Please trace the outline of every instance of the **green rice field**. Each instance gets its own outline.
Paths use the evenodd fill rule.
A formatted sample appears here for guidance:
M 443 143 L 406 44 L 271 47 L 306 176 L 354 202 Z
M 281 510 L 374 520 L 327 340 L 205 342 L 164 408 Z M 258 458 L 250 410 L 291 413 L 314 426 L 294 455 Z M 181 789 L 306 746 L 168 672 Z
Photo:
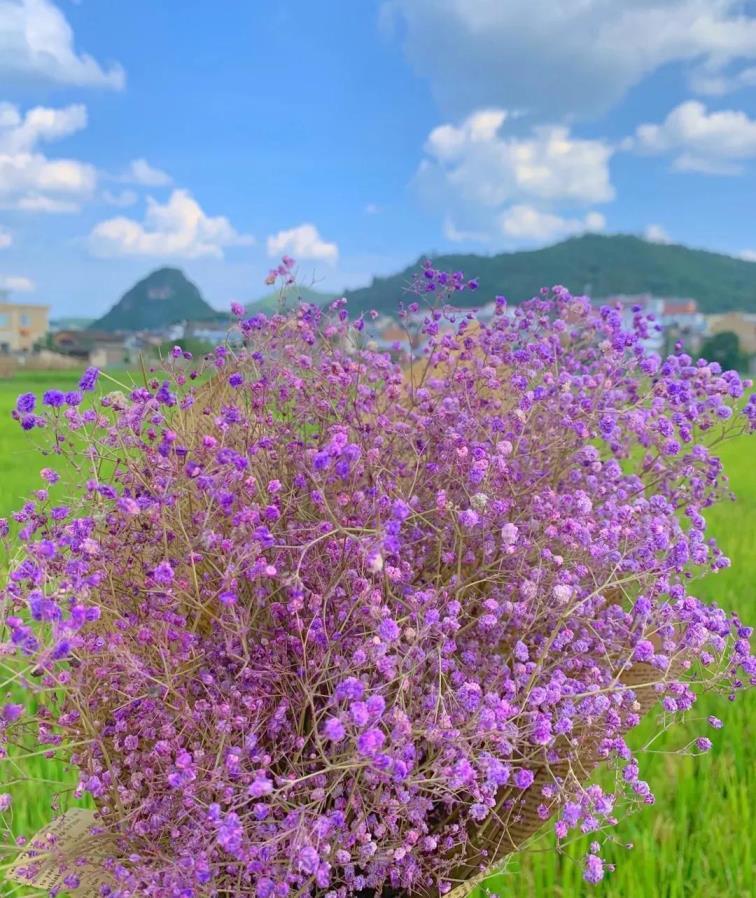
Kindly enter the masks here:
M 531 849 L 517 856 L 502 874 L 489 883 L 500 895 L 515 898 L 571 898 L 592 895 L 603 898 L 752 898 L 756 890 L 756 698 L 752 694 L 733 703 L 712 697 L 697 703 L 695 720 L 669 733 L 653 747 L 659 752 L 640 757 L 643 771 L 657 798 L 656 805 L 622 821 L 615 831 L 615 843 L 607 846 L 602 855 L 617 867 L 600 886 L 591 887 L 582 881 L 582 859 L 590 838 L 573 843 L 562 856 L 553 852 L 549 836 L 538 838 Z M 721 449 L 738 501 L 710 510 L 709 527 L 733 562 L 731 569 L 701 581 L 694 593 L 740 613 L 747 624 L 756 621 L 756 439 L 739 438 Z M 75 375 L 57 373 L 29 375 L 21 379 L 0 381 L 0 515 L 7 515 L 40 483 L 39 471 L 45 464 L 35 447 L 35 437 L 23 433 L 8 415 L 18 393 L 28 389 L 39 392 L 52 385 L 75 383 Z M 14 825 L 17 832 L 29 835 L 51 818 L 52 781 L 48 786 L 27 787 L 22 794 L 15 785 Z M 657 750 L 684 745 L 697 735 L 707 735 L 715 744 L 710 754 L 699 757 L 677 756 Z M 65 770 L 47 768 L 39 764 L 39 778 L 55 781 L 66 777 Z M 704 719 L 714 713 L 726 722 L 723 730 L 711 730 Z M 0 881 L 0 893 L 3 898 L 21 893 Z M 0 765 L 0 786 L 7 775 Z

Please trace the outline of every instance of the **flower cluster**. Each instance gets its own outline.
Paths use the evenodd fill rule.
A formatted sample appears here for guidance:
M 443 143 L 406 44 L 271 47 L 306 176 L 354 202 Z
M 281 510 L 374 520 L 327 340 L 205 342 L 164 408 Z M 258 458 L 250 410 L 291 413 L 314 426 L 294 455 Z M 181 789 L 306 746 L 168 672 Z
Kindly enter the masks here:
M 691 578 L 729 564 L 705 530 L 704 510 L 726 492 L 726 480 L 713 448 L 722 437 L 754 428 L 756 408 L 738 375 L 678 353 L 663 360 L 643 350 L 644 320 L 625 333 L 618 314 L 557 287 L 511 311 L 502 297 L 490 322 L 442 304 L 428 310 L 422 325 L 424 347 L 408 373 L 387 354 L 371 350 L 365 321 L 351 322 L 341 301 L 324 311 L 305 304 L 286 314 L 237 319 L 237 338 L 197 363 L 180 350 L 141 384 L 102 396 L 96 404 L 47 395 L 38 414 L 33 396 L 19 397 L 17 418 L 45 426 L 54 453 L 75 466 L 80 489 L 48 469 L 45 485 L 14 517 L 18 550 L 3 597 L 3 667 L 29 691 L 28 704 L 4 707 L 0 735 L 7 748 L 63 758 L 80 772 L 76 798 L 88 796 L 115 842 L 103 865 L 101 896 L 169 898 L 322 895 L 340 898 L 387 888 L 441 894 L 515 848 L 549 817 L 561 840 L 576 832 L 596 832 L 584 875 L 593 883 L 605 875 L 599 840 L 622 808 L 654 800 L 626 736 L 649 706 L 668 719 L 691 710 L 701 685 L 733 695 L 756 676 L 747 629 L 735 616 L 694 597 Z M 599 760 L 617 770 L 615 790 L 588 785 L 585 774 Z M 418 283 L 471 288 L 475 283 L 426 268 Z M 710 747 L 703 736 L 690 752 Z M 88 371 L 81 390 L 96 385 Z

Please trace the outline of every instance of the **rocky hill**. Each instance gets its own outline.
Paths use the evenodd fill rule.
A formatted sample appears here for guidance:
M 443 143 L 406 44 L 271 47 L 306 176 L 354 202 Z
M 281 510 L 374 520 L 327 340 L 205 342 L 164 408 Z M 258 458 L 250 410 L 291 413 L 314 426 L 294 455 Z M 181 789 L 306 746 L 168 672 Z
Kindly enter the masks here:
M 165 267 L 153 272 L 133 286 L 104 316 L 90 325 L 91 329 L 110 331 L 158 330 L 175 322 L 186 320 L 196 321 L 220 318 L 220 314 L 205 301 L 196 285 L 189 280 L 180 269 Z

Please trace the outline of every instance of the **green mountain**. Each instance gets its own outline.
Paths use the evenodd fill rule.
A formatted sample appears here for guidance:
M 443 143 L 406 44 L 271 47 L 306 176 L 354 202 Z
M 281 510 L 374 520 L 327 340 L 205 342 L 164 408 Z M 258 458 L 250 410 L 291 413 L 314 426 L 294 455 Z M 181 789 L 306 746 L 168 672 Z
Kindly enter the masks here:
M 591 234 L 573 238 L 546 248 L 487 256 L 477 255 L 442 255 L 433 257 L 433 263 L 438 269 L 464 272 L 467 278 L 479 278 L 479 290 L 461 292 L 454 301 L 460 305 L 482 305 L 500 293 L 515 303 L 533 296 L 541 287 L 562 284 L 572 291 L 600 298 L 618 294 L 652 293 L 659 296 L 695 298 L 704 313 L 738 310 L 756 312 L 756 263 L 721 254 L 674 245 L 653 243 L 630 235 L 609 236 Z M 351 314 L 373 309 L 388 313 L 395 312 L 400 301 L 410 301 L 406 289 L 423 259 L 394 276 L 373 279 L 371 286 L 347 292 Z
M 286 307 L 290 308 L 299 301 L 322 306 L 333 299 L 335 295 L 326 294 L 308 287 L 295 285 L 287 290 L 285 298 Z M 258 299 L 247 304 L 245 308 L 246 313 L 251 315 L 261 313 L 270 314 L 278 311 L 281 300 L 281 295 L 279 291 L 273 291 Z
M 110 331 L 157 330 L 176 322 L 186 320 L 194 321 L 215 319 L 224 317 L 205 301 L 196 285 L 187 279 L 182 270 L 166 267 L 153 272 L 133 286 L 104 316 L 90 325 L 91 329 Z

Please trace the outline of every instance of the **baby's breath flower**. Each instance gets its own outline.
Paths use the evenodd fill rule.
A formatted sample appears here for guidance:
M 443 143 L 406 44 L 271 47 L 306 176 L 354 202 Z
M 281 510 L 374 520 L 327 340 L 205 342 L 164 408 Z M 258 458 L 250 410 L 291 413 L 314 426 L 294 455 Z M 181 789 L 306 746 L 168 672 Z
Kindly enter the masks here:
M 655 801 L 627 735 L 653 705 L 664 709 L 664 728 L 695 705 L 698 690 L 735 696 L 756 677 L 750 627 L 690 593 L 691 577 L 729 564 L 707 532 L 705 514 L 727 488 L 721 463 L 713 453 L 719 435 L 756 429 L 755 397 L 738 409 L 746 385 L 737 374 L 675 352 L 665 359 L 647 354 L 641 318 L 627 332 L 617 308 L 598 308 L 558 286 L 515 308 L 499 296 L 490 319 L 461 307 L 478 282 L 426 262 L 411 287 L 415 294 L 399 312 L 411 335 L 412 366 L 374 339 L 372 313 L 350 320 L 345 301 L 247 317 L 240 303 L 232 306 L 234 340 L 194 364 L 180 345 L 134 389 L 94 397 L 98 370 L 87 369 L 76 391 L 20 395 L 12 414 L 21 428 L 48 436 L 61 475 L 43 468 L 43 484 L 0 530 L 16 549 L 1 591 L 0 655 L 25 694 L 0 708 L 0 753 L 62 761 L 78 772 L 76 793 L 101 811 L 98 823 L 118 837 L 106 843 L 109 897 L 237 895 L 353 898 L 389 888 L 410 894 L 449 890 L 464 857 L 473 868 L 552 816 L 558 839 L 606 830 L 629 808 Z M 611 788 L 565 776 L 599 754 L 619 770 Z M 595 884 L 609 872 L 595 840 L 585 861 L 584 879 Z M 294 261 L 285 257 L 268 275 L 285 289 L 294 282 Z M 61 875 L 71 889 L 83 874 L 74 860 Z M 683 749 L 688 755 L 710 750 L 712 743 L 702 736 Z M 11 808 L 11 793 L 3 793 L 0 813 Z

